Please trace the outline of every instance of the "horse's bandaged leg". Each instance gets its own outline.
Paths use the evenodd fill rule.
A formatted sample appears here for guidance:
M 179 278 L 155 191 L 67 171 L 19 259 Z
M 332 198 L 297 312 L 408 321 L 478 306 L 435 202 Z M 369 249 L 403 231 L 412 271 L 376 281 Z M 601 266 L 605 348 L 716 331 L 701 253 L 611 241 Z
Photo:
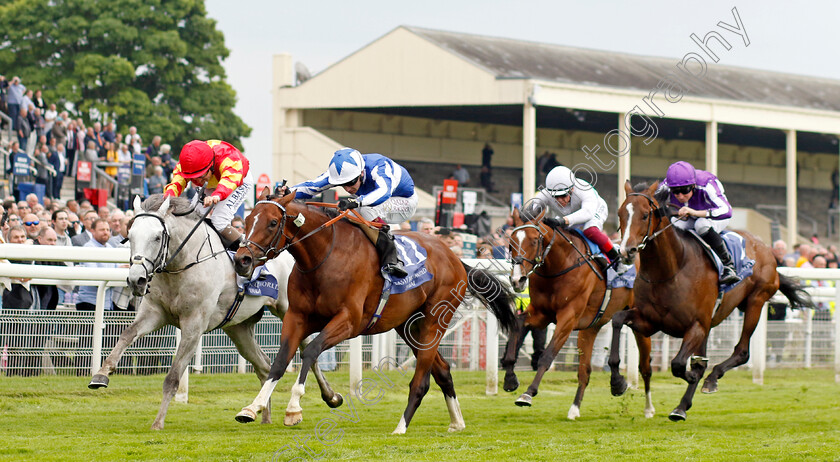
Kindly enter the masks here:
M 446 397 L 446 402 L 448 409 L 450 417 L 451 422 L 448 431 L 453 432 L 462 431 L 465 427 L 465 423 L 461 412 L 460 405 L 456 397 Z

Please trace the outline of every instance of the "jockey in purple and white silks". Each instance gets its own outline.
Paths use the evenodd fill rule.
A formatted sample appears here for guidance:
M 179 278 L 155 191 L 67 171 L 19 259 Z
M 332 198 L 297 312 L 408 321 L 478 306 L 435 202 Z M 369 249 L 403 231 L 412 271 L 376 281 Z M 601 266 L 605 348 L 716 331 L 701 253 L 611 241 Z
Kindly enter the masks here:
M 724 267 L 720 283 L 726 285 L 737 283 L 740 279 L 736 274 L 732 258 L 720 234 L 727 227 L 732 215 L 732 208 L 725 194 L 723 185 L 714 174 L 703 170 L 696 170 L 689 162 L 679 161 L 669 166 L 663 186 L 670 189 L 671 203 L 679 207 L 678 216 L 687 220 L 672 219 L 674 226 L 683 229 L 694 229 L 715 252 L 719 257 Z
M 352 197 L 339 201 L 339 211 L 359 207 L 359 213 L 367 220 L 387 224 L 377 230 L 365 226 L 361 227 L 379 252 L 384 271 L 394 277 L 401 278 L 407 276 L 398 257 L 393 238 L 388 224 L 398 224 L 409 220 L 415 214 L 418 203 L 418 197 L 414 190 L 414 182 L 406 169 L 387 157 L 377 154 L 360 154 L 357 150 L 350 148 L 343 148 L 335 152 L 327 171 L 313 180 L 301 183 L 292 187 L 296 192 L 295 199 L 308 199 L 328 189 L 338 186 L 343 187 Z

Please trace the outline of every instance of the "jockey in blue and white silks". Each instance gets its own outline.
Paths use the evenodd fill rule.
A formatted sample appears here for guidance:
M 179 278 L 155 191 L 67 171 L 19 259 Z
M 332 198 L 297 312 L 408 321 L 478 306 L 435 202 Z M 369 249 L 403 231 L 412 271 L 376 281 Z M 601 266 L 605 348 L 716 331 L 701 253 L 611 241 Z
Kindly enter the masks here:
M 670 189 L 670 202 L 679 207 L 678 216 L 673 217 L 672 221 L 675 227 L 695 230 L 719 257 L 724 267 L 720 282 L 725 285 L 737 283 L 740 279 L 736 273 L 733 260 L 720 234 L 727 227 L 732 215 L 732 208 L 725 194 L 723 185 L 715 175 L 703 170 L 696 170 L 689 162 L 679 161 L 669 166 L 662 188 Z
M 350 148 L 342 148 L 334 153 L 329 165 L 328 170 L 313 180 L 301 183 L 292 187 L 296 193 L 295 199 L 308 199 L 330 188 L 341 186 L 352 196 L 347 199 L 342 199 L 339 203 L 340 211 L 359 207 L 359 212 L 365 220 L 391 224 L 398 224 L 409 220 L 415 214 L 418 203 L 418 197 L 415 192 L 413 180 L 405 168 L 388 158 L 379 154 L 360 154 L 357 150 Z M 366 227 L 361 227 L 379 251 L 385 272 L 399 278 L 406 275 L 398 258 L 389 226 L 384 226 L 377 232 Z

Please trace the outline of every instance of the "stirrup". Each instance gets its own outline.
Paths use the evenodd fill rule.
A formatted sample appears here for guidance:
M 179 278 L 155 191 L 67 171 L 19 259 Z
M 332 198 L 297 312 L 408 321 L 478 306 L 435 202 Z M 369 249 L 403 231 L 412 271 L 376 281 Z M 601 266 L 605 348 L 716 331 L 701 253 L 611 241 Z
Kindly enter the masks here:
M 401 264 L 397 263 L 390 263 L 392 264 L 387 264 L 383 266 L 383 270 L 390 275 L 396 278 L 401 279 L 407 277 L 408 273 L 404 269 Z
M 723 285 L 729 285 L 734 284 L 741 281 L 741 278 L 737 274 L 734 269 L 728 266 L 724 266 L 724 268 L 719 282 Z
M 619 260 L 614 266 L 614 269 L 617 275 L 620 276 L 629 271 L 632 265 L 629 265 L 625 264 Z

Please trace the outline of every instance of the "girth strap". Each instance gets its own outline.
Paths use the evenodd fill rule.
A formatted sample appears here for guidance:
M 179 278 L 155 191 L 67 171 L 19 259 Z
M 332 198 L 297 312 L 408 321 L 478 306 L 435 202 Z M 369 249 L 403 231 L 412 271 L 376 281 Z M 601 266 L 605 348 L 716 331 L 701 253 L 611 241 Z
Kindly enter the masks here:
M 226 324 L 231 321 L 238 311 L 245 296 L 245 289 L 238 291 L 234 301 L 232 305 L 228 310 L 225 317 L 220 324 L 211 330 L 215 330 L 221 328 Z

